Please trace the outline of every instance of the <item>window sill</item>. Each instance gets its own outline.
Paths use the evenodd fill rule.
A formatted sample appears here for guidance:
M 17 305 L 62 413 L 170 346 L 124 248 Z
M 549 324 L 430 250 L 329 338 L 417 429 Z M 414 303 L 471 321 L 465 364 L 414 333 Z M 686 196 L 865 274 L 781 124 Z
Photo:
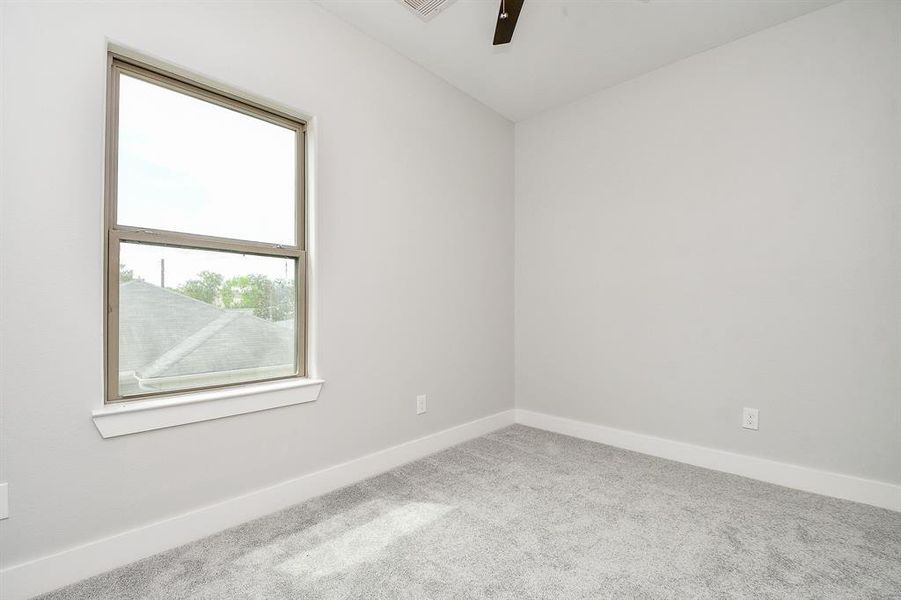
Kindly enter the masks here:
M 238 387 L 184 394 L 166 398 L 134 401 L 109 404 L 92 412 L 94 422 L 103 439 L 159 429 L 314 401 L 318 398 L 324 381 L 319 379 L 302 378 L 289 380 L 246 385 Z M 293 392 L 276 394 L 271 392 L 288 391 Z

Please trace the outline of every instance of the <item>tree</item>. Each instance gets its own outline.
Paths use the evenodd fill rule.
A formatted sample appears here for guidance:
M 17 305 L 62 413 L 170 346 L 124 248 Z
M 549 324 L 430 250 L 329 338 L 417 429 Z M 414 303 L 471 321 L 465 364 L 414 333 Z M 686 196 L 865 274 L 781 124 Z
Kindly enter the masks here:
M 270 296 L 270 319 L 275 321 L 282 320 L 291 319 L 295 317 L 296 307 L 296 297 L 294 280 L 277 279 L 272 282 L 272 292 Z
M 252 309 L 254 316 L 274 321 L 289 319 L 294 316 L 295 309 L 293 281 L 278 279 L 274 281 L 263 275 L 251 274 L 231 278 L 224 283 L 221 289 L 221 299 L 223 307 L 231 309 Z
M 176 289 L 179 293 L 210 304 L 216 304 L 219 300 L 221 295 L 223 280 L 223 276 L 217 273 L 207 271 L 203 271 L 198 274 L 198 278 L 187 281 Z
M 129 282 L 135 280 L 140 281 L 144 281 L 139 277 L 135 277 L 133 269 L 127 268 L 125 264 L 121 263 L 119 265 L 119 279 L 120 283 L 124 283 Z

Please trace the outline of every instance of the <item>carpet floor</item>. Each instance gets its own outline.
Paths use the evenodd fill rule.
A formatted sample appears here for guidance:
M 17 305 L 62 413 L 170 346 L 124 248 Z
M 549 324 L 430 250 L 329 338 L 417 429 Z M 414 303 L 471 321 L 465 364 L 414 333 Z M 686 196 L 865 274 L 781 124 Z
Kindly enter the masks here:
M 209 599 L 618 599 L 790 599 L 901 598 L 901 513 L 815 495 L 515 425 L 316 499 L 62 589 L 42 597 L 48 600 Z

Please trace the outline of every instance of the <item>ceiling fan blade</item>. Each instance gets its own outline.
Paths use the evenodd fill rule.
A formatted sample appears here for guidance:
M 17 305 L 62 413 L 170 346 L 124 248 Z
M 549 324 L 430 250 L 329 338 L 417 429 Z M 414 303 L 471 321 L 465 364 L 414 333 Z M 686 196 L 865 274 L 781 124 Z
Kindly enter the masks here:
M 509 43 L 512 39 L 515 27 L 521 11 L 524 0 L 502 0 L 498 12 L 498 19 L 494 36 L 493 45 L 500 45 Z

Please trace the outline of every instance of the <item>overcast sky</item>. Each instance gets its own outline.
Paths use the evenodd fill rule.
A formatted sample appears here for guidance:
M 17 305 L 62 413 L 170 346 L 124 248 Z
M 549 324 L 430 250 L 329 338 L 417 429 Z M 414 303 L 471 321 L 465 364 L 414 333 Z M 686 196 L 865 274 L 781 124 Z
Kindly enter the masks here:
M 294 244 L 295 170 L 295 131 L 124 75 L 120 78 L 118 193 L 118 224 L 284 244 Z M 166 258 L 166 287 L 175 287 L 204 270 L 219 272 L 225 277 L 254 273 L 280 279 L 293 273 L 293 261 L 272 258 L 123 244 L 120 261 L 146 281 L 160 284 L 160 258 Z

